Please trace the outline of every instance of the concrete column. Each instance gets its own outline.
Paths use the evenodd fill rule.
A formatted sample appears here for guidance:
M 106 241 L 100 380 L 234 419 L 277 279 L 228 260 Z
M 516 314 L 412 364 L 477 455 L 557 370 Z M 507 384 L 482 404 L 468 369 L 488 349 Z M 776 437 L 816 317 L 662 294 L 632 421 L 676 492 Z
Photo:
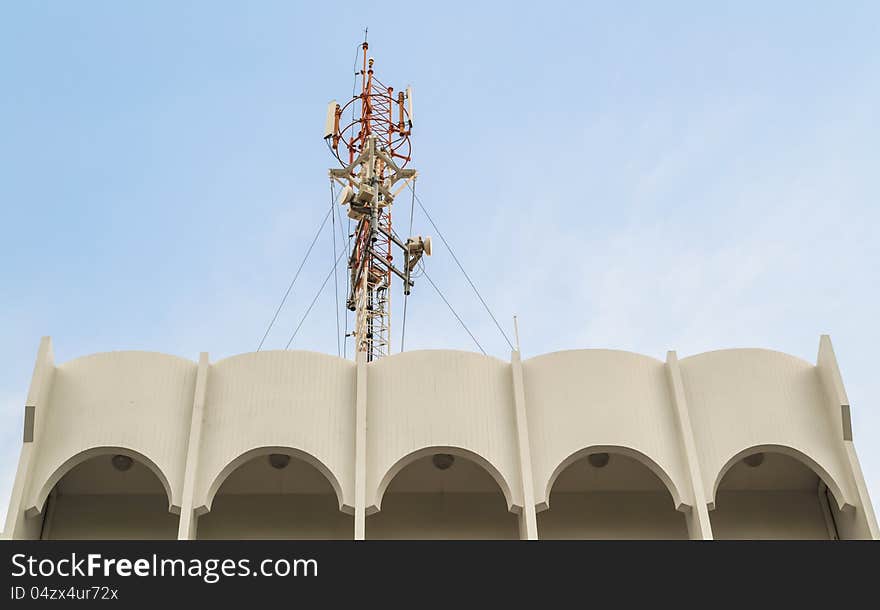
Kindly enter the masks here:
M 357 370 L 356 385 L 355 450 L 355 502 L 354 525 L 354 540 L 365 540 L 366 498 L 366 454 L 367 406 L 367 371 L 366 353 L 357 351 L 356 360 Z
M 880 539 L 880 532 L 854 445 L 851 420 L 851 408 L 829 335 L 821 335 L 817 359 L 817 370 L 835 421 L 839 424 L 839 431 L 847 461 L 849 472 L 857 492 L 859 506 L 853 515 L 847 515 L 852 524 L 838 524 L 853 537 L 866 538 L 876 540 Z
M 200 355 L 194 394 L 189 437 L 187 448 L 183 493 L 179 522 L 178 540 L 192 540 L 196 538 L 198 517 L 195 513 L 193 504 L 194 498 L 194 491 L 197 477 L 205 404 L 207 380 L 210 366 L 208 353 L 203 351 Z
M 42 518 L 27 519 L 25 512 L 27 487 L 29 483 L 40 442 L 41 432 L 47 417 L 48 400 L 55 371 L 54 358 L 51 337 L 45 336 L 40 342 L 25 405 L 25 411 L 23 441 L 7 513 L 2 538 L 7 539 L 39 539 Z
M 666 367 L 670 390 L 683 447 L 683 451 L 693 495 L 693 505 L 690 511 L 686 516 L 690 538 L 694 540 L 713 540 L 713 535 L 707 505 L 707 500 L 692 428 L 680 368 L 675 351 L 667 351 Z
M 855 481 L 860 505 L 865 534 L 865 538 L 873 540 L 880 540 L 880 531 L 866 485 L 854 445 L 852 441 L 844 441 L 844 445 L 852 475 Z
M 57 505 L 57 489 L 53 489 L 47 498 L 45 507 L 43 513 L 43 522 L 41 527 L 40 536 L 41 540 L 51 540 L 51 532 Z
M 535 504 L 533 475 L 525 400 L 521 357 L 519 351 L 515 350 L 511 354 L 511 362 L 518 448 L 523 497 L 523 509 L 520 518 L 520 538 L 526 540 L 538 540 Z

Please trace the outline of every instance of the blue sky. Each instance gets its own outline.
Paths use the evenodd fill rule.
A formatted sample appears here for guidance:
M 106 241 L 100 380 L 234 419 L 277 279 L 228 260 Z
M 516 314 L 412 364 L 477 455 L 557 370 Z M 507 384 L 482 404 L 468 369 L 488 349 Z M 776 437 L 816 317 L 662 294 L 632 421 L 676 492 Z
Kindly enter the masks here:
M 831 334 L 853 408 L 856 443 L 872 496 L 880 499 L 880 376 L 876 371 L 880 285 L 880 182 L 880 46 L 877 3 L 740 2 L 708 7 L 703 3 L 500 3 L 362 4 L 190 2 L 82 2 L 5 3 L 0 11 L 0 261 L 0 515 L 5 511 L 20 444 L 23 404 L 40 335 L 52 335 L 57 361 L 114 349 L 156 350 L 196 359 L 205 350 L 215 359 L 254 349 L 330 201 L 326 170 L 333 165 L 321 139 L 326 102 L 350 95 L 355 50 L 366 24 L 380 77 L 399 88 L 411 84 L 415 91 L 414 166 L 420 170 L 418 192 L 508 333 L 517 313 L 524 356 L 580 346 L 628 349 L 661 358 L 669 348 L 686 355 L 724 347 L 767 347 L 815 361 L 820 333 Z M 408 307 L 407 348 L 475 348 L 427 284 L 417 285 Z M 488 352 L 507 359 L 510 350 L 440 244 L 427 269 Z M 283 347 L 332 263 L 330 233 L 324 233 L 265 347 Z M 293 346 L 336 354 L 334 294 L 326 290 Z M 434 233 L 417 213 L 416 232 Z

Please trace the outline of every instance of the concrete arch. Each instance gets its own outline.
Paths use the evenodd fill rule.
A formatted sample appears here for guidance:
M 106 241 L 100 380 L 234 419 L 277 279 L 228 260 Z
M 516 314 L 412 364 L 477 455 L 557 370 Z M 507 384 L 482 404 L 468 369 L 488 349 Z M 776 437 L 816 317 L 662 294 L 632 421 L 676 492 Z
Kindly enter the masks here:
M 28 518 L 41 514 L 47 498 L 56 484 L 69 472 L 74 468 L 90 459 L 104 455 L 115 455 L 119 454 L 127 456 L 147 467 L 157 478 L 165 491 L 169 506 L 168 511 L 175 514 L 180 514 L 180 506 L 173 498 L 172 488 L 166 475 L 153 460 L 138 451 L 124 447 L 106 446 L 97 446 L 82 451 L 69 458 L 56 468 L 42 485 L 37 493 L 33 503 L 26 511 Z
M 225 480 L 236 470 L 241 466 L 255 458 L 275 453 L 285 453 L 316 468 L 326 479 L 330 484 L 337 498 L 340 511 L 350 514 L 354 514 L 354 507 L 344 504 L 342 485 L 333 473 L 321 460 L 309 453 L 298 448 L 287 446 L 259 446 L 243 452 L 225 465 L 212 481 L 208 488 L 203 504 L 195 508 L 196 515 L 201 515 L 210 512 L 214 498 Z
M 631 456 L 654 472 L 670 490 L 677 508 L 694 504 L 683 454 L 677 442 L 668 442 L 679 435 L 674 406 L 671 401 L 667 368 L 663 362 L 642 354 L 619 350 L 587 349 L 544 354 L 523 362 L 523 383 L 535 487 L 535 505 L 540 510 L 546 509 L 549 501 L 547 495 L 560 471 L 585 448 L 608 447 L 613 452 Z
M 550 495 L 556 480 L 569 466 L 593 453 L 605 453 L 621 455 L 635 460 L 650 470 L 664 485 L 670 493 L 675 509 L 683 512 L 688 510 L 689 506 L 682 501 L 682 496 L 674 481 L 658 463 L 643 453 L 635 449 L 620 445 L 596 445 L 583 448 L 571 454 L 556 466 L 547 483 L 545 491 L 545 501 L 538 504 L 535 509 L 540 512 L 550 508 Z
M 244 453 L 262 448 L 283 448 L 292 455 L 317 468 L 333 485 L 336 492 L 341 485 L 344 512 L 349 512 L 354 505 L 354 465 L 352 450 L 354 446 L 356 386 L 356 364 L 336 357 L 303 351 L 280 351 L 276 350 L 232 356 L 212 365 L 207 376 L 203 434 L 194 494 L 194 506 L 209 510 L 214 494 L 229 472 L 223 471 Z
M 375 493 L 375 503 L 366 509 L 367 516 L 381 511 L 382 500 L 388 487 L 397 474 L 410 464 L 423 457 L 439 453 L 446 453 L 472 461 L 484 469 L 495 481 L 499 487 L 505 499 L 509 511 L 517 514 L 522 511 L 522 507 L 514 505 L 511 486 L 498 469 L 489 461 L 473 451 L 458 446 L 432 446 L 419 449 L 410 453 L 396 461 L 386 472 L 380 481 Z
M 778 444 L 763 444 L 749 447 L 738 452 L 726 460 L 723 466 L 715 476 L 710 498 L 707 503 L 709 510 L 715 510 L 715 501 L 718 488 L 725 475 L 730 469 L 744 458 L 757 453 L 778 453 L 792 458 L 803 464 L 818 476 L 828 488 L 834 497 L 840 510 L 851 510 L 855 507 L 848 501 L 842 488 L 830 473 L 820 464 L 805 453 L 791 446 Z
M 443 350 L 419 350 L 396 355 L 367 364 L 366 495 L 365 504 L 372 511 L 379 510 L 381 498 L 377 498 L 394 475 L 414 455 L 422 455 L 445 447 L 451 453 L 473 461 L 491 473 L 504 492 L 509 509 L 516 513 L 523 505 L 518 453 L 511 365 L 491 357 L 459 351 Z

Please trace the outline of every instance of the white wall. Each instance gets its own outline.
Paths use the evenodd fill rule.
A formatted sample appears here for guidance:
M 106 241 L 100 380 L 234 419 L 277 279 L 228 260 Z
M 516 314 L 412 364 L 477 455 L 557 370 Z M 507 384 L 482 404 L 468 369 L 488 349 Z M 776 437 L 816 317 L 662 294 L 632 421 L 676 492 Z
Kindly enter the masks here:
M 343 504 L 354 507 L 354 436 L 355 364 L 337 357 L 309 352 L 289 351 L 267 351 L 231 357 L 213 364 L 208 372 L 204 419 L 194 505 L 210 507 L 212 496 L 230 469 L 237 466 L 236 460 L 248 452 L 266 447 L 280 447 L 298 450 L 302 458 L 314 460 L 316 467 L 325 468 L 340 488 Z
M 351 537 L 349 516 L 338 513 L 363 506 L 368 537 L 456 536 L 507 537 L 523 510 L 524 535 L 535 535 L 533 508 L 547 509 L 551 484 L 569 464 L 593 451 L 619 452 L 645 466 L 663 485 L 647 490 L 620 476 L 617 488 L 557 489 L 564 501 L 558 509 L 539 518 L 546 535 L 595 536 L 603 534 L 675 537 L 682 517 L 694 504 L 694 481 L 702 482 L 711 508 L 715 486 L 729 467 L 751 450 L 779 451 L 809 466 L 832 490 L 838 504 L 831 508 L 842 537 L 878 537 L 854 451 L 846 438 L 848 406 L 829 342 L 824 338 L 820 367 L 775 351 L 747 349 L 712 352 L 681 359 L 681 399 L 672 404 L 670 365 L 641 355 L 609 350 L 580 350 L 543 355 L 520 363 L 459 351 L 414 351 L 359 365 L 333 356 L 291 351 L 244 354 L 210 364 L 206 354 L 200 364 L 172 356 L 142 352 L 115 352 L 84 357 L 55 366 L 48 338 L 42 342 L 28 399 L 36 408 L 35 440 L 23 445 L 4 536 L 38 536 L 41 518 L 23 519 L 42 508 L 42 499 L 65 472 L 91 456 L 121 452 L 143 462 L 165 490 L 165 511 L 134 518 L 156 534 L 177 518 L 166 513 L 180 505 L 184 487 L 191 516 L 211 509 L 212 498 L 228 475 L 251 458 L 285 451 L 315 467 L 330 489 L 303 493 L 294 486 L 279 494 L 260 489 L 240 489 L 237 495 L 259 497 L 267 519 L 250 526 L 248 498 L 222 500 L 223 512 L 204 515 L 199 535 L 298 536 L 322 530 L 329 537 Z M 410 463 L 442 451 L 473 461 L 489 485 L 388 488 Z M 737 523 L 722 504 L 711 518 L 721 535 L 741 535 L 764 510 L 795 507 L 801 489 L 782 488 L 776 481 L 770 490 L 782 493 L 773 503 L 748 494 L 756 489 L 730 489 L 724 500 L 738 507 L 744 521 Z M 88 521 L 89 496 L 131 495 L 99 488 L 59 502 L 72 521 L 57 526 L 69 536 L 101 524 Z M 787 521 L 767 517 L 781 535 L 811 535 L 812 511 Z M 695 448 L 686 454 L 678 415 L 689 414 Z M 355 438 L 366 438 L 362 464 L 355 464 Z M 634 509 L 625 498 L 651 491 Z M 193 520 L 181 523 L 181 536 L 191 536 Z M 132 514 L 124 498 L 116 498 L 121 514 Z M 337 511 L 319 509 L 335 495 Z M 522 366 L 522 394 L 513 390 Z M 635 531 L 622 523 L 628 519 L 642 522 Z M 535 482 L 526 503 L 525 480 Z M 387 486 L 389 505 L 381 501 Z M 112 515 L 105 520 L 111 536 Z
M 437 350 L 408 352 L 384 358 L 368 365 L 366 506 L 378 508 L 383 481 L 387 484 L 391 477 L 421 450 L 433 447 L 451 447 L 466 450 L 495 470 L 509 493 L 508 503 L 521 507 L 522 500 L 510 364 L 475 353 Z
M 640 453 L 654 463 L 668 480 L 677 504 L 693 504 L 669 391 L 664 363 L 642 355 L 613 350 L 572 350 L 539 356 L 523 362 L 524 385 L 535 486 L 536 503 L 542 508 L 546 505 L 552 479 L 577 452 L 592 447 L 615 447 Z
M 141 454 L 153 462 L 170 486 L 173 503 L 178 505 L 183 483 L 183 475 L 196 371 L 196 363 L 177 357 L 149 352 L 109 352 L 76 359 L 56 367 L 43 430 L 29 484 L 26 506 L 41 509 L 46 495 L 64 472 L 100 451 L 88 451 L 103 447 L 123 447 Z
M 761 349 L 735 349 L 710 352 L 682 359 L 680 365 L 704 483 L 711 505 L 713 493 L 725 470 L 740 453 L 754 447 L 774 447 L 781 451 L 791 451 L 812 462 L 834 492 L 838 503 L 858 504 L 844 450 L 838 416 L 829 409 L 816 367 L 791 355 Z

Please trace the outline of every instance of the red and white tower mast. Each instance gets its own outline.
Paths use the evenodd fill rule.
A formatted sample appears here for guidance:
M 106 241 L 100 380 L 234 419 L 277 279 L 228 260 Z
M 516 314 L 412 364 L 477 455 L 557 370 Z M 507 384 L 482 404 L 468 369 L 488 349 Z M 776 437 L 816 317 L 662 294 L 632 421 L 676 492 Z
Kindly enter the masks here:
M 403 283 L 404 294 L 408 295 L 412 286 L 411 273 L 424 254 L 430 255 L 430 238 L 410 237 L 404 242 L 397 235 L 392 226 L 392 205 L 395 198 L 418 173 L 407 166 L 412 158 L 410 138 L 413 122 L 412 90 L 396 92 L 392 87 L 384 85 L 374 74 L 374 59 L 367 54 L 369 44 L 365 41 L 362 46 L 361 90 L 342 106 L 333 100 L 328 107 L 324 136 L 342 167 L 329 170 L 330 179 L 342 187 L 339 203 L 347 207 L 349 217 L 357 222 L 348 261 L 350 289 L 345 306 L 357 316 L 353 333 L 357 352 L 365 352 L 368 362 L 390 353 L 392 279 L 396 275 Z M 399 268 L 393 264 L 395 247 L 402 251 L 404 264 Z

